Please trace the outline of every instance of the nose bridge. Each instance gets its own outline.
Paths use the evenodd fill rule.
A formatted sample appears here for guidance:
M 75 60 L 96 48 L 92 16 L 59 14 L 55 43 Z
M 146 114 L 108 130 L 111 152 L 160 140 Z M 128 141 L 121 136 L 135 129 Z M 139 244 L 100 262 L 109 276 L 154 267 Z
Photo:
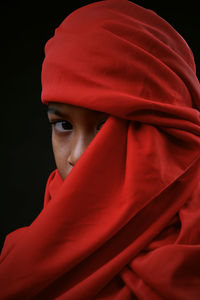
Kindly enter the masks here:
M 88 134 L 85 132 L 79 132 L 75 133 L 72 141 L 70 155 L 69 153 L 68 161 L 70 164 L 75 165 L 75 164 L 84 152 L 94 137 L 90 134 Z

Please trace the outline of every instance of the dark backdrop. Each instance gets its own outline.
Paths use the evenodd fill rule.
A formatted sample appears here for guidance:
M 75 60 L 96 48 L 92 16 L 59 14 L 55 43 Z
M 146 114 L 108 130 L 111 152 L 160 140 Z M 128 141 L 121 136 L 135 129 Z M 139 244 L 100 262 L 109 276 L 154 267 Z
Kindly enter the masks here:
M 40 100 L 41 87 L 40 78 L 41 67 L 44 56 L 44 46 L 46 42 L 53 34 L 54 30 L 67 15 L 75 9 L 82 5 L 94 2 L 95 1 L 73 1 L 73 5 L 68 1 L 2 1 L 1 6 L 2 10 L 1 29 L 1 71 L 2 77 L 0 115 L 1 121 L 1 205 L 0 226 L 2 243 L 6 234 L 22 226 L 28 225 L 32 222 L 42 209 L 45 186 L 49 174 L 55 167 L 51 147 L 51 134 L 46 115 L 45 109 Z M 200 22 L 198 1 L 187 1 L 181 2 L 180 6 L 175 6 L 175 1 L 157 1 L 145 0 L 143 1 L 135 1 L 135 3 L 154 10 L 171 24 L 186 40 L 193 51 L 196 60 L 198 77 L 199 75 L 199 34 Z

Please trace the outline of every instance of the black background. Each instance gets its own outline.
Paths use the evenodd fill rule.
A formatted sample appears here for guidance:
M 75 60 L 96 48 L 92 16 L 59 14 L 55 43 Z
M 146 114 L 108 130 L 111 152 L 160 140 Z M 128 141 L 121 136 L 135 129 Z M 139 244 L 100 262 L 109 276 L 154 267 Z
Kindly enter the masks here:
M 2 16 L 1 21 L 1 72 L 2 76 L 0 113 L 1 123 L 1 205 L 0 226 L 2 243 L 6 234 L 22 226 L 28 225 L 32 222 L 42 209 L 45 186 L 49 174 L 55 167 L 51 146 L 51 134 L 46 115 L 45 108 L 40 99 L 41 89 L 40 75 L 42 62 L 44 57 L 44 46 L 47 40 L 54 34 L 54 30 L 67 15 L 77 8 L 95 1 L 75 1 L 71 3 L 67 1 L 21 1 L 4 1 L 1 5 Z M 200 61 L 199 53 L 199 36 L 200 22 L 198 1 L 148 1 L 133 1 L 147 8 L 152 9 L 165 19 L 181 34 L 188 43 L 194 54 L 197 67 L 198 78 Z

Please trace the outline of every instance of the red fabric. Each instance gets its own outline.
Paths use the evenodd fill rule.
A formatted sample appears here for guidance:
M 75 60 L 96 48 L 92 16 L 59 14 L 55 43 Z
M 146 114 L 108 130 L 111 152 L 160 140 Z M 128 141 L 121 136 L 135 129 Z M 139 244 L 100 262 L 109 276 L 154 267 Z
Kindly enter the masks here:
M 0 299 L 43 299 L 76 300 L 105 299 L 126 300 L 130 299 L 149 300 L 200 300 L 200 162 L 200 116 L 199 112 L 200 100 L 200 87 L 195 72 L 195 66 L 192 54 L 188 46 L 181 36 L 165 21 L 154 13 L 126 0 L 107 0 L 88 5 L 77 10 L 68 16 L 57 29 L 54 36 L 47 44 L 45 49 L 46 53 L 42 71 L 42 101 L 47 104 L 52 101 L 68 103 L 108 113 L 110 117 L 88 147 L 66 179 L 62 180 L 56 169 L 50 176 L 46 189 L 44 209 L 30 226 L 16 231 L 7 237 L 1 257 L 0 274 Z

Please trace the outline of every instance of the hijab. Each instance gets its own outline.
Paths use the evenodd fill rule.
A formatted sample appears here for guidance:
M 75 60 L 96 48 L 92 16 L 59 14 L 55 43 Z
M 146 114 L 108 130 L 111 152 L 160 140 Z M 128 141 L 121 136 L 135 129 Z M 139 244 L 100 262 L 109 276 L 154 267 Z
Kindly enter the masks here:
M 66 179 L 62 180 L 57 169 L 51 173 L 46 186 L 44 207 L 39 215 L 30 226 L 19 229 L 7 236 L 1 256 L 0 273 L 0 299 L 43 299 L 76 300 L 104 299 L 127 300 L 132 299 L 147 300 L 173 299 L 180 300 L 196 300 L 200 298 L 200 162 L 200 113 L 200 88 L 195 69 L 193 54 L 185 41 L 174 28 L 154 12 L 126 0 L 104 0 L 81 7 L 68 15 L 56 30 L 54 35 L 45 45 L 45 57 L 42 68 L 42 103 L 47 104 L 53 102 L 65 103 L 107 113 L 109 118 L 82 155 Z

